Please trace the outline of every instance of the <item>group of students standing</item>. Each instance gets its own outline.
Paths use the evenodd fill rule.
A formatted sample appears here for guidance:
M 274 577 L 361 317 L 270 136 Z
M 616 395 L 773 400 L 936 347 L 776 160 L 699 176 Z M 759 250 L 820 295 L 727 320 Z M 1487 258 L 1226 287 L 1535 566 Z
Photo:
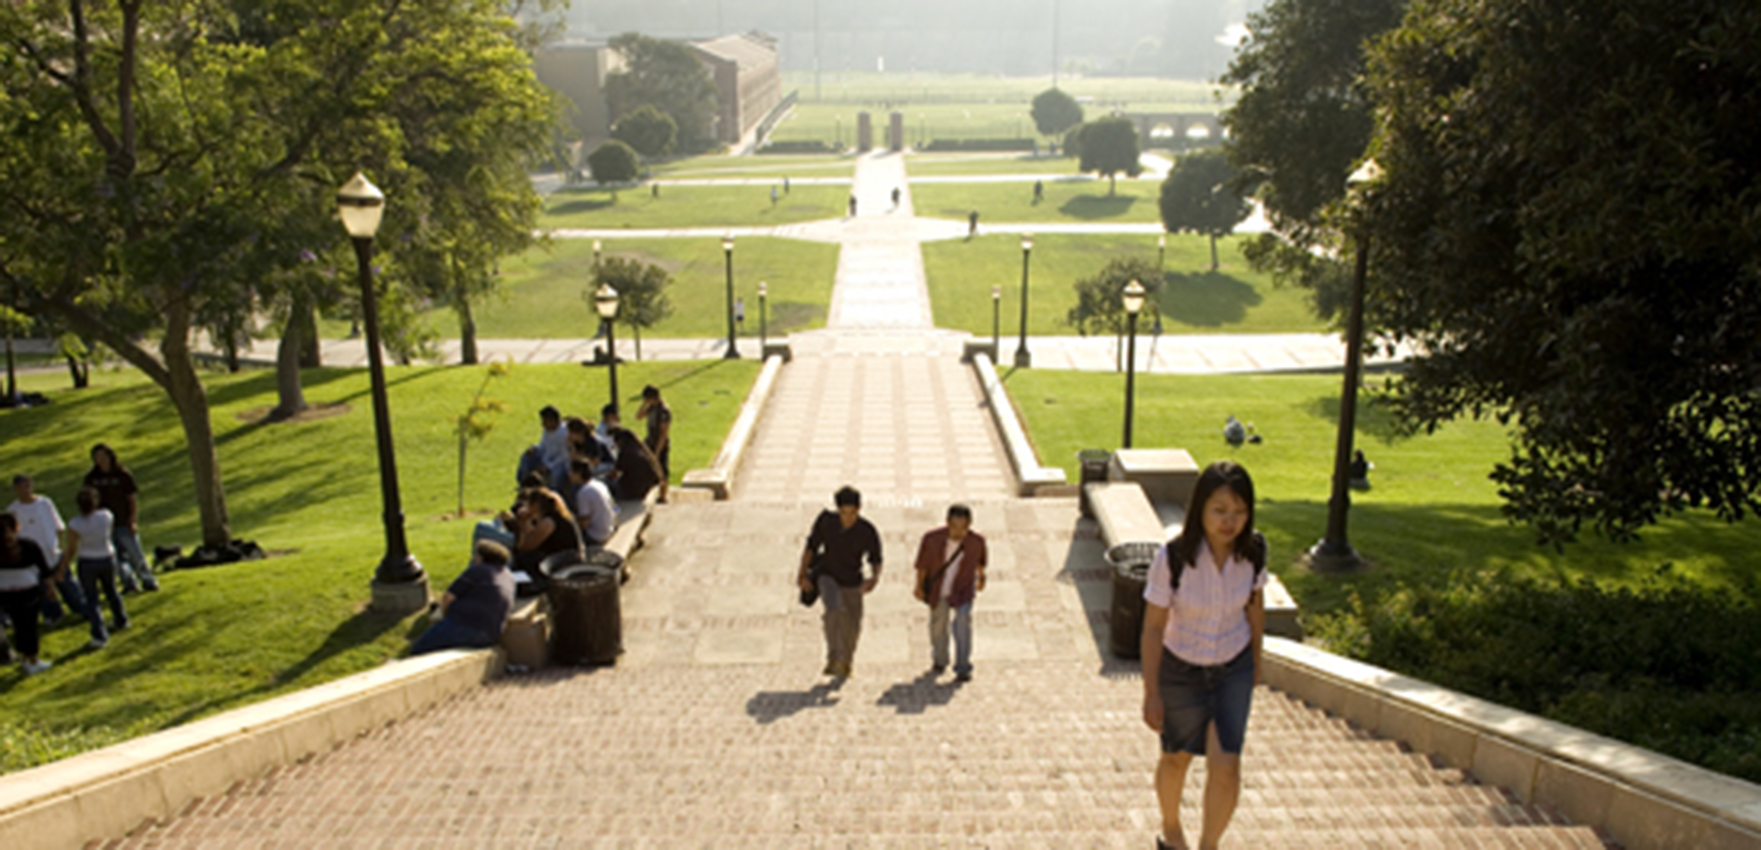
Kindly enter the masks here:
M 92 466 L 75 497 L 78 514 L 64 521 L 52 498 L 36 492 L 34 479 L 22 473 L 13 478 L 15 499 L 0 516 L 0 609 L 13 631 L 10 644 L 0 635 L 0 660 L 10 664 L 16 654 L 27 676 L 43 672 L 53 665 L 41 656 L 41 626 L 55 627 L 69 610 L 88 621 L 90 632 L 89 650 L 106 647 L 111 633 L 128 629 L 130 622 L 121 593 L 160 589 L 141 545 L 138 528 L 138 489 L 134 477 L 109 446 L 101 443 L 91 449 Z M 111 617 L 106 624 L 101 604 L 107 604 Z
M 1157 850 L 1189 848 L 1179 814 L 1186 776 L 1194 756 L 1206 757 L 1208 778 L 1204 792 L 1199 849 L 1217 848 L 1235 810 L 1241 787 L 1241 758 L 1253 690 L 1259 682 L 1265 619 L 1262 593 L 1266 582 L 1267 545 L 1254 525 L 1254 486 L 1245 468 L 1231 461 L 1218 461 L 1203 470 L 1189 500 L 1181 533 L 1159 549 L 1147 576 L 1141 643 L 1144 687 L 1143 723 L 1159 736 L 1162 753 L 1155 772 L 1155 786 L 1163 819 Z M 865 596 L 878 587 L 883 561 L 879 531 L 861 513 L 861 495 L 847 486 L 834 495 L 835 510 L 822 511 L 814 521 L 795 577 L 805 604 L 822 601 L 827 663 L 823 674 L 842 679 L 852 676 Z M 953 665 L 957 684 L 972 681 L 972 605 L 985 586 L 989 552 L 984 536 L 972 529 L 972 509 L 956 503 L 948 508 L 946 524 L 922 535 L 915 563 L 914 596 L 928 606 L 933 675 L 948 670 L 950 630 L 955 647 Z

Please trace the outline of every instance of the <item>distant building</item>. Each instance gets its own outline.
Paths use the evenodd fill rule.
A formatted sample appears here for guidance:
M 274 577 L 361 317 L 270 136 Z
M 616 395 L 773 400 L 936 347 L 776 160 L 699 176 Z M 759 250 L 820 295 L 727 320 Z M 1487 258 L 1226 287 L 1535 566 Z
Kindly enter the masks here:
M 718 101 L 715 132 L 717 140 L 733 146 L 774 108 L 783 96 L 777 40 L 757 32 L 729 36 L 689 44 L 717 87 Z M 589 149 L 608 137 L 614 120 L 603 92 L 607 77 L 626 68 L 623 58 L 605 43 L 562 43 L 537 49 L 533 65 L 538 79 L 564 97 L 570 124 Z
M 783 94 L 778 45 L 775 39 L 759 32 L 725 36 L 692 45 L 701 60 L 709 70 L 718 90 L 717 138 L 725 144 L 735 145 L 780 102 Z

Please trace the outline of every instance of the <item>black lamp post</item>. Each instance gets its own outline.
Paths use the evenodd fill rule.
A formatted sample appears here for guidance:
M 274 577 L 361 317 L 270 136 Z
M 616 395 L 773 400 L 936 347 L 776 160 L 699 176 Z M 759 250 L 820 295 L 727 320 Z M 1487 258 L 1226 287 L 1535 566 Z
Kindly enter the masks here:
M 619 396 L 617 378 L 617 357 L 615 343 L 615 320 L 619 307 L 619 294 L 616 289 L 607 283 L 602 283 L 596 291 L 594 301 L 596 311 L 606 329 L 610 403 L 615 406 L 618 402 Z
M 766 281 L 760 281 L 757 287 L 757 293 L 760 305 L 761 349 L 760 358 L 765 357 L 768 345 L 767 326 L 767 303 L 768 287 Z
M 733 275 L 732 257 L 734 246 L 734 238 L 731 234 L 722 239 L 722 246 L 724 250 L 726 274 L 726 298 L 728 337 L 728 344 L 723 359 L 738 359 L 740 355 L 737 348 L 735 322 L 734 316 Z
M 1146 291 L 1138 281 L 1132 280 L 1124 290 L 1122 300 L 1128 319 L 1128 337 L 1127 374 L 1124 413 L 1122 448 L 1131 448 L 1134 413 L 1135 339 L 1137 318 L 1144 304 Z
M 1364 562 L 1348 541 L 1347 520 L 1350 501 L 1349 490 L 1349 470 L 1355 427 L 1355 411 L 1361 372 L 1361 352 L 1369 238 L 1368 228 L 1359 221 L 1356 243 L 1356 257 L 1347 330 L 1347 345 L 1333 477 L 1325 537 L 1308 551 L 1309 567 L 1318 572 L 1350 572 L 1364 568 Z M 1374 181 L 1381 171 L 1372 159 L 1358 168 L 1348 179 L 1353 190 L 1360 190 L 1363 185 Z
M 1030 259 L 1034 236 L 1030 233 L 1022 235 L 1021 244 L 1023 257 L 1020 316 L 1019 342 L 1014 355 L 1014 364 L 1016 368 L 1031 368 L 1031 356 L 1027 344 L 1028 298 Z
M 384 195 L 359 172 L 337 192 L 339 217 L 351 238 L 357 256 L 380 473 L 386 552 L 374 575 L 372 608 L 377 612 L 400 616 L 422 609 L 429 603 L 428 578 L 418 561 L 409 553 L 404 530 L 377 317 L 376 296 L 371 263 L 373 240 L 383 215 Z
M 1158 247 L 1158 269 L 1165 268 L 1166 233 L 1158 235 L 1157 245 Z
M 993 359 L 1000 354 L 1000 300 L 1002 292 L 1000 284 L 994 284 L 990 291 L 993 304 L 993 338 L 992 353 Z

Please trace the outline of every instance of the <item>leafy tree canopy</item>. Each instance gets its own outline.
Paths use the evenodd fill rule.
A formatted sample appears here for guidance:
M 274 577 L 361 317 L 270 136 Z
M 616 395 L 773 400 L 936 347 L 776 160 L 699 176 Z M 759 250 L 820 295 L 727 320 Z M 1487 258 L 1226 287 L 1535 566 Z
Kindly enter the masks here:
M 617 121 L 644 105 L 650 105 L 671 117 L 676 123 L 679 147 L 688 152 L 705 150 L 715 145 L 714 122 L 718 100 L 718 92 L 710 74 L 689 46 L 678 42 L 653 38 L 632 32 L 613 37 L 609 45 L 625 59 L 626 69 L 609 75 L 604 89 L 613 115 Z
M 1045 136 L 1056 136 L 1082 123 L 1084 117 L 1082 108 L 1072 95 L 1057 88 L 1051 88 L 1036 95 L 1032 102 L 1031 114 L 1038 132 Z
M 1221 150 L 1206 150 L 1182 156 L 1161 186 L 1159 199 L 1161 219 L 1168 232 L 1191 231 L 1207 235 L 1210 240 L 1213 272 L 1218 268 L 1216 239 L 1228 235 L 1252 212 L 1252 205 L 1241 193 L 1237 173 Z
M 1134 175 L 1140 172 L 1139 158 L 1141 153 L 1136 128 L 1130 121 L 1122 117 L 1109 116 L 1082 125 L 1079 170 L 1096 172 L 1109 178 L 1109 194 L 1113 193 L 1116 186 L 1116 174 L 1122 172 Z
M 1532 523 L 1545 541 L 1569 541 L 1585 522 L 1619 540 L 1668 513 L 1701 506 L 1732 522 L 1761 508 L 1761 245 L 1761 139 L 1752 122 L 1761 111 L 1761 65 L 1754 48 L 1761 25 L 1761 6 L 1708 0 L 1634 0 L 1615 16 L 1599 0 L 1424 0 L 1374 51 L 1370 82 L 1381 120 L 1373 152 L 1383 172 L 1361 209 L 1372 249 L 1372 320 L 1423 351 L 1396 389 L 1397 407 L 1412 427 L 1433 428 L 1460 415 L 1496 415 L 1514 428 L 1514 455 L 1493 472 L 1511 517 Z
M 621 257 L 606 257 L 596 270 L 594 287 L 582 295 L 590 303 L 599 284 L 610 284 L 619 294 L 618 322 L 631 326 L 640 358 L 641 330 L 654 326 L 673 313 L 673 307 L 665 291 L 672 281 L 665 269 L 659 266 Z
M 1092 277 L 1079 280 L 1073 285 L 1079 301 L 1066 314 L 1066 322 L 1081 334 L 1123 333 L 1128 323 L 1123 303 L 1123 292 L 1132 280 L 1138 281 L 1147 292 L 1145 307 L 1139 320 L 1152 319 L 1158 313 L 1157 296 L 1162 287 L 1165 272 L 1151 261 L 1138 258 L 1118 258 L 1110 261 Z
M 629 182 L 637 177 L 639 170 L 639 163 L 636 152 L 627 143 L 613 138 L 602 144 L 589 155 L 587 160 L 590 172 L 597 183 L 604 184 L 616 184 Z
M 647 103 L 623 116 L 611 129 L 611 137 L 627 144 L 643 157 L 649 159 L 664 156 L 673 150 L 679 129 L 673 118 Z

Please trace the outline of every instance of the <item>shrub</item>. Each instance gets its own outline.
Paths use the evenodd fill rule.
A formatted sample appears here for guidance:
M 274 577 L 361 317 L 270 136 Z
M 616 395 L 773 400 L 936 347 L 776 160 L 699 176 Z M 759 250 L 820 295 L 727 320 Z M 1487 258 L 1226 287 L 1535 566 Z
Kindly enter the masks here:
M 649 159 L 664 156 L 673 150 L 678 130 L 676 120 L 652 106 L 645 104 L 619 119 L 611 131 L 612 137 L 629 145 L 641 156 Z
M 634 180 L 638 174 L 639 165 L 636 153 L 627 143 L 614 139 L 604 143 L 589 155 L 587 163 L 594 180 L 601 185 L 624 183 Z
M 1752 593 L 1730 593 L 1673 578 L 1667 565 L 1637 588 L 1604 586 L 1587 579 L 1562 584 L 1515 577 L 1503 572 L 1459 574 L 1442 586 L 1406 587 L 1371 603 L 1356 595 L 1340 612 L 1315 618 L 1314 633 L 1336 652 L 1522 710 L 1658 751 L 1751 781 L 1761 780 L 1761 626 Z
M 921 146 L 920 151 L 1032 151 L 1036 149 L 1035 140 L 1028 138 L 1017 139 L 1005 138 L 978 139 L 934 139 Z
M 820 140 L 787 140 L 771 142 L 755 151 L 759 154 L 810 154 L 821 153 L 834 154 L 839 153 L 843 150 L 843 146 Z

